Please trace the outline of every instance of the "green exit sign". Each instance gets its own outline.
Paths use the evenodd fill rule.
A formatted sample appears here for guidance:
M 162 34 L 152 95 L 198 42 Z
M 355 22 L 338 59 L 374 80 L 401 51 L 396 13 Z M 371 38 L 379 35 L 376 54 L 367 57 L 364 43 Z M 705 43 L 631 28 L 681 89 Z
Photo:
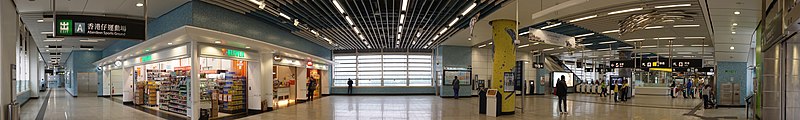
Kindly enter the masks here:
M 56 28 L 57 30 L 58 35 L 72 35 L 73 33 L 73 21 L 71 20 L 58 20 L 56 24 L 57 24 L 58 27 Z
M 231 57 L 244 58 L 245 56 L 245 52 L 237 50 L 232 50 L 228 49 L 227 51 L 226 49 L 226 55 Z

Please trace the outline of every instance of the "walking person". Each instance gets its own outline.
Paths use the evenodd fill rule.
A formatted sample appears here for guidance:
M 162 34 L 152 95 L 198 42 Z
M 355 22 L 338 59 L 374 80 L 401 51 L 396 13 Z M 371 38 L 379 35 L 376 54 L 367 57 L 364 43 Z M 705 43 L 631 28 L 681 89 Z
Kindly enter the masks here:
M 314 92 L 316 88 L 316 80 L 312 79 L 310 79 L 308 85 L 307 83 L 308 88 L 307 86 L 307 91 L 308 101 L 309 101 L 313 100 L 314 94 Z
M 353 80 L 349 78 L 348 77 L 347 85 L 348 83 L 348 87 L 347 90 L 349 95 L 352 95 L 353 84 L 354 84 Z
M 558 102 L 559 112 L 563 114 L 567 114 L 568 113 L 566 108 L 567 108 L 566 98 L 567 96 L 567 86 L 565 80 L 565 76 L 562 75 L 558 81 L 556 85 L 556 94 L 558 97 Z
M 606 97 L 607 95 L 606 96 L 607 92 L 607 88 L 606 83 L 605 81 L 601 81 L 600 83 L 601 91 L 600 96 L 602 97 Z
M 710 102 L 712 102 L 710 98 L 711 96 L 711 89 L 710 85 L 705 85 L 707 86 L 703 87 L 702 92 L 701 91 L 703 102 L 704 108 L 708 109 L 709 108 L 713 108 L 713 103 Z
M 689 96 L 694 99 L 694 97 L 695 99 L 693 90 L 692 86 L 693 84 L 692 80 L 687 80 L 686 90 L 686 94 L 684 96 L 685 98 L 689 98 L 686 96 Z
M 459 90 L 460 86 L 459 83 L 460 83 L 458 79 L 458 75 L 457 77 L 456 75 L 452 81 L 453 88 L 454 94 L 454 98 L 457 99 L 459 98 Z

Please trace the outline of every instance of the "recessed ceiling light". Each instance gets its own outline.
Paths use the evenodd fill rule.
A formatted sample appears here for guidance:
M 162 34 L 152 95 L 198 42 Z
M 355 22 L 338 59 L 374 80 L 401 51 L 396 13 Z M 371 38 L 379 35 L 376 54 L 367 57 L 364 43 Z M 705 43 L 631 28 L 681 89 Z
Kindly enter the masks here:
M 736 32 L 734 31 L 731 32 L 732 34 L 736 34 Z
M 51 50 L 46 50 L 46 52 L 49 52 Z
M 733 50 L 736 48 L 733 46 L 731 46 L 730 49 Z
M 166 44 L 170 45 L 174 44 L 170 42 Z
M 137 7 L 141 7 L 145 5 L 142 3 L 137 3 L 136 5 Z
M 247 46 L 244 48 L 248 48 L 248 49 L 252 47 Z
M 144 51 L 148 52 L 151 50 L 148 49 Z
M 220 41 L 216 41 L 213 43 L 217 43 L 218 44 L 222 42 Z
M 732 26 L 737 26 L 738 24 L 737 23 L 733 23 Z
M 741 13 L 739 11 L 735 11 L 734 14 L 739 15 Z
M 39 19 L 39 20 L 36 21 L 40 23 L 44 22 L 44 20 L 43 19 Z

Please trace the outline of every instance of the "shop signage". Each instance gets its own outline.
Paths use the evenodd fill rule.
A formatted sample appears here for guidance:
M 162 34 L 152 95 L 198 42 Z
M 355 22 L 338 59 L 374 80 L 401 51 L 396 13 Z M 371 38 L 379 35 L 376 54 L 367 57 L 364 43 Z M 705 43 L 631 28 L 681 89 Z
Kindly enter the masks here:
M 56 36 L 67 37 L 99 37 L 114 38 L 135 39 L 144 40 L 144 21 L 131 19 L 108 17 L 95 16 L 75 15 L 57 15 L 55 20 Z
M 556 33 L 534 28 L 530 27 L 532 28 L 529 28 L 529 35 L 528 33 L 529 40 L 536 42 L 541 42 L 547 44 L 555 45 L 564 47 L 568 48 L 572 48 L 576 47 L 576 42 L 574 37 L 569 36 Z
M 245 52 L 237 50 L 224 49 L 222 49 L 226 51 L 226 55 L 230 57 L 243 58 L 245 57 Z
M 142 62 L 147 62 L 152 60 L 152 55 L 145 55 L 147 56 L 142 56 L 140 60 Z

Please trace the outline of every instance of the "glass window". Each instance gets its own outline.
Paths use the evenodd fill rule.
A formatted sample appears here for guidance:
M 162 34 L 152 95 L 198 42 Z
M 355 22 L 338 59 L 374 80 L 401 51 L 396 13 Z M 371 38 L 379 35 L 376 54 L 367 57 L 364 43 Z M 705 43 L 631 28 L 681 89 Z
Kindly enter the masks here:
M 369 53 L 371 54 L 351 55 L 343 54 L 334 56 L 334 62 L 338 63 L 334 67 L 334 72 L 333 76 L 334 80 L 334 86 L 347 86 L 347 82 L 348 78 L 353 79 L 355 83 L 354 86 L 432 86 L 432 58 L 430 54 L 417 54 L 407 55 L 407 53 Z

